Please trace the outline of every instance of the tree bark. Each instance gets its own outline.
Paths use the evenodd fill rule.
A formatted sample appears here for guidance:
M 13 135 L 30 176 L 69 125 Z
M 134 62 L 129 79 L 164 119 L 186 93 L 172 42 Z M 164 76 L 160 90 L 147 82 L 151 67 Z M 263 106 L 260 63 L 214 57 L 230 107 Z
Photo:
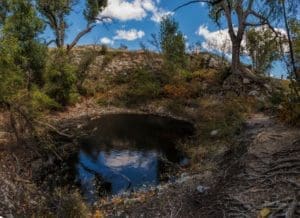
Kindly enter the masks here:
M 237 73 L 239 72 L 240 62 L 241 43 L 242 42 L 240 42 L 236 40 L 232 40 L 232 60 L 231 69 L 232 73 Z
M 290 54 L 292 69 L 294 75 L 297 81 L 300 81 L 300 72 L 297 72 L 295 61 L 295 59 L 294 54 L 292 41 L 289 27 L 288 23 L 288 19 L 286 13 L 285 1 L 282 1 L 283 12 L 285 25 L 288 38 L 288 42 L 289 46 Z

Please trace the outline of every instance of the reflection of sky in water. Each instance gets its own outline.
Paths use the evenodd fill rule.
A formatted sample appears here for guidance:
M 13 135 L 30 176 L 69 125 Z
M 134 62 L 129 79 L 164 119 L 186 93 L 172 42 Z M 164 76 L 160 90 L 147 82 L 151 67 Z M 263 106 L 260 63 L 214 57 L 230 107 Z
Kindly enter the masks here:
M 116 194 L 137 189 L 144 185 L 157 185 L 161 176 L 165 172 L 163 158 L 173 163 L 182 163 L 184 156 L 175 146 L 177 140 L 185 138 L 193 133 L 193 127 L 190 123 L 170 118 L 151 115 L 129 114 L 111 114 L 91 121 L 85 128 L 89 134 L 80 140 L 81 149 L 76 160 L 77 178 L 81 185 L 81 189 L 89 201 L 93 201 L 97 199 L 99 194 Z
M 111 183 L 111 193 L 116 194 L 128 190 L 138 188 L 145 184 L 148 185 L 158 185 L 158 153 L 154 151 L 133 151 L 125 150 L 123 151 L 113 150 L 108 152 L 101 151 L 95 159 L 95 155 L 90 155 L 82 151 L 79 154 L 79 162 L 77 166 L 78 177 L 86 197 L 91 200 L 97 192 L 94 182 L 96 173 L 106 182 Z

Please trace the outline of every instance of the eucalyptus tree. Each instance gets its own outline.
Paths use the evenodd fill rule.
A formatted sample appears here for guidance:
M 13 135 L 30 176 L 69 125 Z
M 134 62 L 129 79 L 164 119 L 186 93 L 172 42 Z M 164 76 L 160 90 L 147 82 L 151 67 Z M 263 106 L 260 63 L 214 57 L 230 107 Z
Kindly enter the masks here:
M 300 73 L 298 68 L 297 70 L 296 56 L 295 58 L 296 55 L 294 47 L 291 26 L 292 23 L 290 21 L 295 20 L 293 21 L 299 22 L 299 18 L 298 15 L 300 12 L 300 2 L 295 0 L 268 0 L 265 4 L 271 7 L 273 11 L 272 18 L 272 19 L 278 21 L 276 22 L 282 23 L 285 29 L 287 37 L 287 41 L 289 50 L 289 70 L 293 77 L 299 82 L 300 82 Z
M 250 57 L 252 62 L 252 66 L 255 71 L 261 74 L 269 73 L 269 72 L 272 67 L 272 63 L 276 60 L 280 59 L 281 56 L 280 51 L 279 38 L 278 40 L 274 40 L 274 36 L 273 32 L 269 29 L 265 28 L 250 28 L 246 33 L 246 44 L 246 48 L 247 52 Z
M 55 43 L 58 48 L 63 48 L 65 45 L 66 32 L 70 25 L 66 18 L 75 10 L 75 6 L 79 3 L 78 0 L 36 0 L 38 9 L 42 15 L 45 19 L 46 24 L 51 28 L 55 36 L 55 39 L 50 41 L 48 44 Z M 99 13 L 105 8 L 107 4 L 107 0 L 85 0 L 85 7 L 83 10 L 83 15 L 86 21 L 86 27 L 77 34 L 69 45 L 67 45 L 67 51 L 70 51 L 78 42 L 83 36 L 90 32 L 95 27 L 97 23 L 110 18 L 106 17 L 98 17 Z
M 275 32 L 277 31 L 272 27 L 270 19 L 269 19 L 273 12 L 272 8 L 268 4 L 264 4 L 268 0 L 193 0 L 185 3 L 186 4 L 181 5 L 174 10 L 177 10 L 185 6 L 195 3 L 203 2 L 208 4 L 210 17 L 220 26 L 221 19 L 225 18 L 227 25 L 230 38 L 232 46 L 232 54 L 231 71 L 234 73 L 245 73 L 240 63 L 241 49 L 241 45 L 245 34 L 247 29 L 251 27 L 256 27 L 265 25 L 271 28 Z

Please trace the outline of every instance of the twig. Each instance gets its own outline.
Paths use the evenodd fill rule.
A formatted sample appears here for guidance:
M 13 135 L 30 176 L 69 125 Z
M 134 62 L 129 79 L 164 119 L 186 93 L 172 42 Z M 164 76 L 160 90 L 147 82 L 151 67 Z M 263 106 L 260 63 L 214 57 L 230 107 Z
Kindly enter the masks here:
M 52 125 L 48 123 L 39 121 L 34 121 L 37 123 L 43 126 L 45 126 L 49 128 L 59 135 L 65 137 L 70 138 L 74 138 L 74 136 L 70 134 L 64 133 L 60 131 L 55 127 Z
M 296 199 L 294 199 L 292 203 L 290 205 L 286 213 L 286 218 L 293 218 L 294 216 L 295 210 L 296 212 L 297 204 L 298 204 Z

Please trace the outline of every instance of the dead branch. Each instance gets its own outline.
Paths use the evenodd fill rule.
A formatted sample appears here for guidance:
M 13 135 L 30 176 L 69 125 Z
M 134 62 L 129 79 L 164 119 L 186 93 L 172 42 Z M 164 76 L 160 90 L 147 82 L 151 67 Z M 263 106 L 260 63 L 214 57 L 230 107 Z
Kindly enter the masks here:
M 57 134 L 64 137 L 69 138 L 69 139 L 74 138 L 74 136 L 60 131 L 55 127 L 52 125 L 48 123 L 39 121 L 34 121 L 40 125 L 45 126 L 49 128 Z
M 292 203 L 290 205 L 288 209 L 286 214 L 286 218 L 293 218 L 298 204 L 296 199 L 294 199 Z

